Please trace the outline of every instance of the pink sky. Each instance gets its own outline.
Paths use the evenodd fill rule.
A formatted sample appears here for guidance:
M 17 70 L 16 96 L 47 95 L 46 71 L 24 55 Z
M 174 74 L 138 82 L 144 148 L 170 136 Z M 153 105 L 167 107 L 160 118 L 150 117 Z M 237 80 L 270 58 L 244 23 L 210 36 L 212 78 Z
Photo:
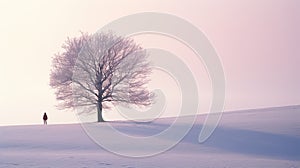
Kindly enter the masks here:
M 76 116 L 71 112 L 59 111 L 54 107 L 56 103 L 53 90 L 48 86 L 52 55 L 59 51 L 62 44 L 67 37 L 79 35 L 80 30 L 93 33 L 106 24 L 120 17 L 140 12 L 152 11 L 172 14 L 187 20 L 202 30 L 215 48 L 222 62 L 226 79 L 226 103 L 225 110 L 232 110 L 291 105 L 300 104 L 300 80 L 299 76 L 300 68 L 299 64 L 300 60 L 300 35 L 299 31 L 300 1 L 296 0 L 245 0 L 181 1 L 177 0 L 161 1 L 140 1 L 136 0 L 126 1 L 110 1 L 102 2 L 97 0 L 91 1 L 7 1 L 0 1 L 0 47 L 1 51 L 0 62 L 0 125 L 17 124 L 39 124 L 44 110 L 49 113 L 50 123 L 63 123 L 76 122 Z M 172 51 L 182 54 L 185 49 Z M 192 65 L 192 69 L 197 70 L 197 65 Z

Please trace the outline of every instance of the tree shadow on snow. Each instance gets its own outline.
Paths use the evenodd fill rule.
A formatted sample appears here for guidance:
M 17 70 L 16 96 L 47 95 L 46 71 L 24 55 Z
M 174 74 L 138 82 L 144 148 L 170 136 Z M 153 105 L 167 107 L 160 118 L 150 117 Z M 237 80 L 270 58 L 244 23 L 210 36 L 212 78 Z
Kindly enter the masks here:
M 257 155 L 277 159 L 296 160 L 300 160 L 300 138 L 294 136 L 279 134 L 263 132 L 256 131 L 252 130 L 240 129 L 224 127 L 217 127 L 209 139 L 203 143 L 197 145 L 220 149 L 224 151 L 243 154 L 250 155 Z M 193 144 L 198 143 L 197 139 L 201 129 L 203 125 L 195 125 L 189 133 L 183 140 L 182 142 L 193 143 Z

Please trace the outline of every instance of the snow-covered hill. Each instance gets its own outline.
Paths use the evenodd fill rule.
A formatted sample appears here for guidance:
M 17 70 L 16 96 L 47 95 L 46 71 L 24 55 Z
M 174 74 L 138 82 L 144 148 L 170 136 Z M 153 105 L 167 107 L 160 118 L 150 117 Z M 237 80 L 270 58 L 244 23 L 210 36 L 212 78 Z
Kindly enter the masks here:
M 191 130 L 178 145 L 163 153 L 155 156 L 142 158 L 135 158 L 125 157 L 113 154 L 105 150 L 91 140 L 79 124 L 59 125 L 7 126 L 0 127 L 0 168 L 13 168 L 17 167 L 24 168 L 57 168 L 101 168 L 105 167 L 110 168 L 155 168 L 159 167 L 168 168 L 180 167 L 221 168 L 264 168 L 268 167 L 273 168 L 293 168 L 300 167 L 300 106 L 288 106 L 290 107 L 272 108 L 224 113 L 220 123 L 218 127 L 210 138 L 204 144 L 199 144 L 197 139 L 203 124 L 206 115 L 199 115 L 195 124 Z M 174 119 L 158 119 L 151 123 L 117 122 L 110 123 L 120 131 L 130 135 L 143 137 L 156 134 L 167 128 Z M 101 127 L 101 124 L 95 124 L 96 126 Z

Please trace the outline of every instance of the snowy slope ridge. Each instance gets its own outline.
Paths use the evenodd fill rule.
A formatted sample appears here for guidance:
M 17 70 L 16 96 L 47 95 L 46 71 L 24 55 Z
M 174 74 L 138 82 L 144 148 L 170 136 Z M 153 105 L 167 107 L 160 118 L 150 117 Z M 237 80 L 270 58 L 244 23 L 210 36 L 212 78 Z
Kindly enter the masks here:
M 206 115 L 199 115 L 192 129 L 183 139 L 178 145 L 166 152 L 155 156 L 143 158 L 131 158 L 119 156 L 111 153 L 105 150 L 92 141 L 87 135 L 79 124 L 54 125 L 12 126 L 0 126 L 0 168 L 9 167 L 76 167 L 80 168 L 87 167 L 117 167 L 132 168 L 139 167 L 143 168 L 166 167 L 233 167 L 261 167 L 284 168 L 282 167 L 293 168 L 300 167 L 300 106 L 288 106 L 290 107 L 272 108 L 257 110 L 250 110 L 239 112 L 224 113 L 218 127 L 210 138 L 204 144 L 199 144 L 197 139 L 205 119 Z M 167 119 L 158 119 L 150 123 L 120 122 L 111 122 L 112 125 L 121 132 L 134 136 L 148 136 L 156 134 L 164 130 L 171 124 L 174 119 L 169 118 Z M 95 123 L 96 126 L 101 126 L 101 123 Z

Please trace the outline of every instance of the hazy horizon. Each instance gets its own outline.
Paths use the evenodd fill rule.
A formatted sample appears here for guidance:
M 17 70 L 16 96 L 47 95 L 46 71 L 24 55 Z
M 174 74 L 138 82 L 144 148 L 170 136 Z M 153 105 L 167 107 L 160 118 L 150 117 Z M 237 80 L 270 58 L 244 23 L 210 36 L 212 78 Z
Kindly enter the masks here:
M 42 114 L 47 111 L 49 118 L 49 124 L 58 123 L 72 123 L 77 122 L 76 115 L 70 111 L 61 111 L 54 107 L 57 103 L 55 99 L 54 90 L 49 87 L 49 75 L 54 54 L 61 51 L 61 46 L 68 37 L 80 36 L 80 31 L 94 33 L 107 23 L 124 16 L 147 11 L 171 14 L 186 20 L 194 25 L 205 34 L 216 50 L 222 62 L 226 80 L 226 90 L 225 111 L 296 105 L 300 105 L 300 79 L 298 73 L 300 69 L 300 51 L 299 47 L 300 39 L 299 27 L 300 1 L 294 0 L 266 0 L 262 2 L 258 0 L 251 1 L 223 0 L 218 2 L 212 1 L 190 1 L 189 3 L 180 1 L 119 1 L 115 0 L 103 2 L 95 0 L 85 2 L 81 1 L 9 1 L 0 1 L 1 32 L 0 47 L 1 51 L 0 62 L 0 125 L 7 125 L 42 124 Z M 145 48 L 155 47 L 165 49 L 178 55 L 189 67 L 196 77 L 201 103 L 199 113 L 206 112 L 209 108 L 211 95 L 210 80 L 204 65 L 201 61 L 195 61 L 195 54 L 181 43 L 173 39 L 156 35 L 142 35 L 132 37 Z M 162 73 L 155 73 L 153 77 L 152 86 L 159 87 L 166 92 L 166 96 L 170 102 L 164 116 L 176 115 L 179 91 L 173 92 L 176 87 L 176 82 Z M 107 112 L 106 117 L 112 119 L 120 116 Z

